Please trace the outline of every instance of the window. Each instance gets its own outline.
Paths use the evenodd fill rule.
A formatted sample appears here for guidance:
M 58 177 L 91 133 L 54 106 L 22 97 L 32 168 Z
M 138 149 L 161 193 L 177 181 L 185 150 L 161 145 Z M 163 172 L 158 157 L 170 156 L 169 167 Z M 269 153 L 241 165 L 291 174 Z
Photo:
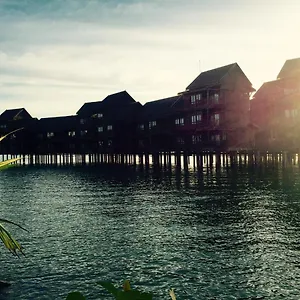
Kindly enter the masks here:
M 0 128 L 4 129 L 8 127 L 7 126 L 6 124 L 2 124 L 1 123 Z
M 184 118 L 177 118 L 179 119 L 175 119 L 175 124 L 177 125 L 184 126 Z
M 103 127 L 101 126 L 102 127 L 98 127 L 98 132 L 103 132 Z
M 200 143 L 202 138 L 201 135 L 192 135 L 192 143 L 195 144 Z
M 94 114 L 90 117 L 95 118 L 101 119 L 102 117 L 103 119 L 103 114 L 101 113 L 97 113 L 95 114 Z
M 141 130 L 144 130 L 144 124 L 139 124 L 138 128 Z
M 197 94 L 196 96 L 196 100 L 199 101 L 202 99 L 202 95 L 201 94 Z
M 99 147 L 103 147 L 104 143 L 103 141 L 98 141 L 98 143 Z
M 54 133 L 52 132 L 47 132 L 47 138 L 50 138 L 54 136 Z
M 288 95 L 291 94 L 297 90 L 295 89 L 286 89 L 285 87 L 284 91 L 284 95 Z
M 292 109 L 291 111 L 291 115 L 294 119 L 298 114 L 298 110 L 296 109 Z
M 114 128 L 113 127 L 112 125 L 108 125 L 107 128 L 108 131 L 110 131 Z
M 200 114 L 196 114 L 198 115 L 194 115 L 191 117 L 192 123 L 193 124 L 195 124 L 201 122 L 202 118 L 202 115 Z
M 112 146 L 112 140 L 108 140 L 108 141 L 107 145 L 110 146 Z
M 192 119 L 192 124 L 196 124 L 196 116 L 194 114 L 191 119 Z
M 220 123 L 220 114 L 215 114 L 211 116 L 211 120 L 214 125 L 219 125 Z
M 177 137 L 177 143 L 183 145 L 184 143 L 184 139 L 181 137 Z
M 191 104 L 195 104 L 196 98 L 195 94 L 194 96 L 193 94 L 191 97 Z
M 289 110 L 285 110 L 285 117 L 288 118 L 290 117 L 290 111 Z
M 298 111 L 297 109 L 294 109 L 290 110 L 285 110 L 285 117 L 288 118 L 294 118 L 298 116 Z
M 80 133 L 81 137 L 82 136 L 86 135 L 88 131 L 86 130 L 81 130 Z
M 219 101 L 219 94 L 217 93 L 214 94 L 214 99 L 217 104 Z
M 224 131 L 222 137 L 223 141 L 227 139 L 227 136 L 225 132 Z
M 221 138 L 220 134 L 214 134 L 216 135 L 212 135 L 211 138 L 212 141 L 220 142 Z
M 149 124 L 149 129 L 150 129 L 156 126 L 157 125 L 156 121 L 150 121 Z
M 80 119 L 80 124 L 85 124 L 86 120 L 84 119 Z
M 68 136 L 73 137 L 77 134 L 76 133 L 75 131 L 69 131 L 68 134 Z

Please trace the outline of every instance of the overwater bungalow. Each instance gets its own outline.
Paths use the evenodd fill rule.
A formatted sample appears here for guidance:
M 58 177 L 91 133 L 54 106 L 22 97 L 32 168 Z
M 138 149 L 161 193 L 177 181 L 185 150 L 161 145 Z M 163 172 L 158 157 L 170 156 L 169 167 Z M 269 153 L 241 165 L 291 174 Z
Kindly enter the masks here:
M 76 133 L 78 133 L 78 125 L 77 116 L 73 115 L 74 116 L 51 117 L 45 118 L 41 118 L 38 122 L 38 126 L 32 129 L 32 133 L 35 138 L 35 145 L 36 153 L 41 154 L 49 154 L 72 153 L 79 153 L 80 146 L 76 137 Z
M 188 85 L 186 89 L 182 94 L 184 101 L 184 105 L 182 111 L 184 114 L 184 119 L 179 120 L 181 126 L 178 127 L 185 136 L 184 142 L 192 144 L 194 150 L 224 151 L 231 150 L 245 149 L 249 148 L 249 125 L 250 95 L 254 90 L 251 83 L 237 63 L 233 63 L 222 67 L 203 72 Z
M 276 80 L 264 83 L 254 96 L 251 102 L 251 122 L 257 125 L 257 128 L 255 136 L 255 145 L 257 149 L 274 150 L 296 150 L 300 148 L 300 140 L 299 127 L 300 123 L 299 119 L 300 109 L 300 58 L 287 60 L 284 64 L 278 75 Z
M 33 138 L 30 132 L 30 128 L 34 127 L 34 125 L 37 121 L 37 119 L 32 117 L 25 108 L 19 108 L 15 109 L 8 109 L 3 112 L 0 116 L 0 135 L 3 136 L 18 129 L 23 128 L 23 129 L 17 132 L 12 134 L 7 138 L 0 143 L 0 152 L 7 154 L 15 154 L 28 153 L 32 151 L 32 145 L 33 147 L 32 138 Z
M 133 153 L 137 151 L 138 143 L 136 135 L 137 122 L 137 118 L 142 109 L 142 105 L 134 100 L 125 90 L 114 94 L 108 95 L 105 99 L 101 101 L 85 103 L 78 111 L 77 114 L 79 122 L 80 136 L 82 140 L 81 146 L 82 146 L 86 153 L 92 152 L 101 153 Z
M 181 114 L 179 108 L 183 106 L 183 100 L 182 96 L 179 95 L 148 102 L 143 107 L 142 112 L 139 116 L 138 120 L 139 120 L 137 128 L 138 129 L 137 134 L 139 142 L 139 148 L 140 152 L 152 152 L 180 150 L 181 146 L 177 147 L 177 139 L 180 138 L 176 129 L 176 120 L 181 118 Z

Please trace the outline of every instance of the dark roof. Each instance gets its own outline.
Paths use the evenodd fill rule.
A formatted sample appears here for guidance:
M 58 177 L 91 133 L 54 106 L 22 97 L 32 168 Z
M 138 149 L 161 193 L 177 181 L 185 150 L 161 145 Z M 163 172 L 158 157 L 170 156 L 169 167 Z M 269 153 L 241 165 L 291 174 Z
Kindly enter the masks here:
M 232 64 L 231 64 L 214 69 L 203 72 L 201 72 L 199 76 L 185 89 L 190 90 L 191 90 L 203 88 L 216 85 L 221 84 L 221 80 L 229 71 L 233 66 L 237 65 L 238 64 L 234 63 Z
M 123 91 L 113 94 L 109 95 L 103 100 L 102 101 L 90 102 L 85 103 L 77 112 L 77 115 L 80 115 L 86 117 L 93 115 L 93 114 L 101 112 L 103 109 L 107 109 L 113 107 L 122 106 L 137 102 L 126 92 L 128 91 Z
M 123 91 L 113 94 L 107 96 L 103 101 L 104 104 L 115 105 L 122 105 L 134 103 L 136 101 L 126 92 L 128 91 Z
M 96 113 L 97 112 L 101 112 L 101 109 L 103 109 L 103 103 L 102 101 L 99 101 L 95 102 L 90 102 L 84 103 L 84 105 L 78 110 L 76 114 L 81 116 L 84 117 L 88 117 Z
M 247 85 L 253 92 L 252 84 L 246 76 L 242 70 L 237 63 L 232 63 L 234 64 L 231 64 L 214 69 L 203 72 L 185 89 L 188 91 L 199 90 L 211 87 L 222 85 L 225 81 L 225 76 L 233 71 L 235 72 L 235 74 L 243 76 L 244 80 L 244 84 Z
M 25 108 L 18 108 L 16 109 L 8 109 L 3 112 L 0 116 L 0 120 L 6 120 L 4 121 L 12 120 L 16 120 L 18 117 L 18 115 L 23 114 L 23 119 L 31 119 L 32 117 L 26 110 Z
M 296 75 L 296 74 L 300 75 L 300 58 L 296 58 L 294 59 L 286 60 L 286 61 L 283 66 L 277 77 L 277 79 L 281 79 L 286 77 L 290 77 Z
M 78 117 L 76 116 L 64 116 L 60 117 L 56 117 L 42 118 L 38 121 L 38 128 L 36 128 L 36 131 L 41 132 L 45 132 L 49 131 L 54 132 L 70 130 L 74 130 L 76 127 Z
M 278 80 L 274 80 L 274 81 L 267 82 L 263 83 L 263 84 L 257 91 L 254 95 L 253 98 L 257 98 L 266 96 L 272 94 L 276 93 L 277 92 L 281 89 L 280 84 L 282 83 Z
M 182 95 L 176 95 L 178 96 L 174 96 L 162 99 L 149 102 L 148 102 L 144 105 L 142 113 L 140 117 L 143 120 L 156 119 L 162 116 L 166 116 L 170 114 L 175 111 L 178 107 L 183 106 L 183 99 Z

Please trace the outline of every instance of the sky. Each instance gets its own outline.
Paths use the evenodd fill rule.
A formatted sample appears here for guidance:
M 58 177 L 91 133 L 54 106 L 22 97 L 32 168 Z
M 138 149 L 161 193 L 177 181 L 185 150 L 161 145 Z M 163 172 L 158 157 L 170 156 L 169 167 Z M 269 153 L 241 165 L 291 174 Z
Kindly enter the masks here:
M 84 103 L 103 100 L 107 95 L 125 90 L 137 101 L 142 103 L 175 95 L 186 88 L 200 72 L 236 62 L 238 63 L 255 88 L 259 88 L 263 82 L 275 79 L 286 59 L 300 57 L 300 20 L 299 16 L 300 0 L 106 0 L 0 0 L 0 113 L 6 109 L 24 107 L 34 117 L 62 116 L 75 114 Z

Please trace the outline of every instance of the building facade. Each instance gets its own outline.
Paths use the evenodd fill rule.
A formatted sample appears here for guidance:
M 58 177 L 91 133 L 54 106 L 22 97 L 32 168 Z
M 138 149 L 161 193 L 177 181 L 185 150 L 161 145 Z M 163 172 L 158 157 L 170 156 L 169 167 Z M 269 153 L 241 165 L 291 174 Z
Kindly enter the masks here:
M 299 130 L 300 120 L 300 58 L 296 59 L 287 60 L 284 64 L 278 75 L 276 80 L 264 83 L 254 96 L 251 102 L 251 123 L 255 125 L 255 133 L 253 137 L 253 143 L 257 149 L 270 150 L 296 150 L 300 148 L 300 134 Z
M 182 111 L 183 119 L 178 122 L 184 126 L 177 126 L 188 148 L 192 150 L 223 151 L 244 149 L 249 148 L 249 126 L 250 120 L 249 116 L 250 110 L 250 95 L 254 90 L 251 83 L 245 75 L 237 63 L 228 65 L 201 73 L 186 89 L 182 94 L 184 101 L 184 105 Z

